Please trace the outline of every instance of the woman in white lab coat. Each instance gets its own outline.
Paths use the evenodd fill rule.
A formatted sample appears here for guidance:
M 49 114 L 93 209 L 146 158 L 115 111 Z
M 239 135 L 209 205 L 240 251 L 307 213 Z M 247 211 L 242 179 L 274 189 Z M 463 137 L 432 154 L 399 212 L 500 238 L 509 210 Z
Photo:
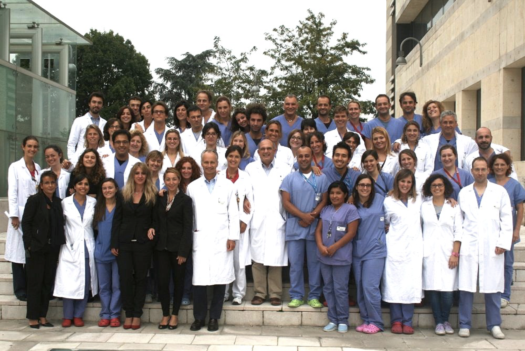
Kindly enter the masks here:
M 413 151 L 409 149 L 404 149 L 399 153 L 398 160 L 400 169 L 407 169 L 413 172 L 416 180 L 416 190 L 420 195 L 424 184 L 429 175 L 429 174 L 423 172 L 418 169 L 419 160 L 417 154 Z M 399 171 L 397 169 L 396 173 Z
M 246 293 L 246 278 L 245 267 L 251 264 L 249 228 L 252 215 L 243 211 L 243 205 L 246 198 L 253 207 L 253 196 L 252 185 L 250 177 L 247 173 L 239 169 L 239 167 L 242 157 L 242 149 L 238 146 L 233 145 L 228 147 L 226 151 L 227 169 L 219 174 L 219 177 L 231 181 L 234 185 L 237 206 L 239 211 L 240 227 L 240 238 L 234 249 L 234 260 L 235 280 L 232 284 L 233 305 L 240 305 Z M 225 299 L 229 299 L 229 285 L 226 286 Z
M 459 206 L 452 207 L 449 200 L 453 192 L 452 186 L 446 177 L 440 174 L 432 174 L 423 185 L 423 195 L 430 200 L 422 203 L 421 210 L 421 218 L 423 229 L 423 290 L 427 291 L 426 295 L 430 297 L 432 309 L 436 326 L 434 331 L 438 335 L 453 334 L 454 330 L 448 320 L 453 300 L 453 291 L 458 290 L 458 270 L 459 254 L 461 243 L 462 224 L 463 220 Z
M 24 266 L 26 262 L 24 246 L 22 238 L 22 229 L 20 225 L 25 205 L 28 197 L 36 193 L 39 182 L 41 169 L 39 165 L 34 162 L 34 158 L 39 148 L 39 143 L 36 137 L 32 136 L 28 136 L 23 139 L 22 143 L 23 157 L 9 166 L 8 173 L 8 198 L 9 206 L 7 236 L 5 250 L 5 260 L 12 263 L 13 283 L 13 288 L 16 298 L 25 302 L 27 298 L 26 287 L 25 270 Z
M 386 129 L 382 127 L 375 127 L 372 131 L 372 141 L 373 147 L 372 149 L 376 151 L 378 155 L 378 160 L 380 168 L 380 172 L 383 172 L 395 176 L 396 171 L 398 163 L 396 155 L 391 151 L 391 141 L 388 133 Z
M 389 230 L 386 236 L 387 254 L 382 282 L 382 293 L 383 301 L 390 303 L 392 333 L 401 334 L 413 334 L 412 319 L 414 311 L 414 304 L 420 303 L 422 296 L 422 262 L 423 248 L 420 215 L 421 202 L 416 190 L 414 174 L 410 170 L 402 169 L 395 177 L 393 190 L 389 194 L 384 203 L 386 219 Z
M 69 327 L 73 324 L 77 327 L 84 327 L 83 317 L 87 303 L 90 289 L 94 297 L 98 292 L 98 283 L 94 257 L 95 242 L 92 224 L 96 200 L 87 194 L 89 190 L 88 176 L 84 174 L 76 174 L 73 179 L 74 189 L 74 194 L 64 199 L 62 205 L 64 213 L 66 244 L 62 245 L 60 252 L 54 290 L 54 295 L 63 298 L 63 327 Z
M 59 146 L 55 145 L 48 145 L 44 150 L 44 154 L 47 165 L 48 164 L 49 168 L 42 170 L 42 172 L 49 170 L 53 171 L 57 175 L 57 179 L 56 196 L 60 199 L 64 199 L 68 195 L 67 191 L 70 178 L 70 173 L 66 171 L 62 168 L 63 154 L 62 150 Z
M 399 151 L 407 149 L 412 150 L 417 156 L 418 161 L 417 168 L 417 172 L 423 172 L 427 174 L 427 176 L 431 174 L 434 168 L 434 160 L 430 156 L 430 151 L 425 143 L 420 142 L 420 128 L 419 124 L 415 121 L 410 121 L 406 123 L 403 129 L 403 134 L 401 140 Z
M 162 169 L 160 173 L 163 174 L 167 168 L 175 167 L 177 163 L 181 158 L 185 156 L 183 150 L 179 130 L 171 129 L 165 132 L 165 148 L 162 153 L 163 157 L 163 165 Z

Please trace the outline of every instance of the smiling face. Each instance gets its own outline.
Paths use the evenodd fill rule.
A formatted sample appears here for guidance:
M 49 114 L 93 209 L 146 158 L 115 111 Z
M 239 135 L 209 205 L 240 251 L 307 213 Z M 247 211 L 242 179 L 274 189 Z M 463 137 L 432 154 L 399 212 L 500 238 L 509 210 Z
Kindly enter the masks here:
M 284 107 L 285 115 L 290 118 L 293 116 L 295 117 L 298 107 L 298 102 L 296 97 L 286 97 L 284 101 Z
M 204 93 L 201 93 L 197 95 L 196 104 L 202 111 L 208 111 L 211 105 L 211 101 L 209 100 L 208 95 Z
M 349 118 L 353 120 L 355 120 L 359 118 L 360 116 L 361 110 L 358 104 L 354 102 L 352 104 L 352 102 L 348 104 L 348 108 Z
M 427 114 L 429 118 L 433 120 L 437 118 L 439 118 L 441 112 L 437 104 L 433 103 L 432 103 L 427 106 Z
M 132 121 L 134 117 L 134 116 L 131 110 L 127 108 L 123 110 L 121 116 L 120 115 L 120 120 L 125 124 L 130 124 Z
M 81 196 L 86 196 L 89 190 L 89 183 L 87 179 L 88 178 L 85 178 L 83 179 L 74 185 L 74 187 L 75 193 Z
M 178 188 L 180 184 L 180 179 L 176 173 L 168 172 L 170 173 L 166 173 L 164 177 L 164 181 L 166 186 L 170 192 L 175 192 Z
M 241 147 L 239 148 L 244 149 L 244 144 L 245 146 L 244 139 L 241 135 L 239 135 L 232 139 L 231 144 L 231 145 L 235 145 Z
M 412 189 L 413 184 L 412 179 L 411 177 L 407 177 L 400 179 L 398 182 L 398 187 L 401 195 L 408 195 L 409 193 Z
M 405 95 L 402 100 L 401 103 L 401 107 L 405 115 L 409 115 L 413 113 L 414 113 L 416 107 L 416 103 L 413 99 L 413 98 L 407 95 Z
M 378 169 L 377 166 L 378 162 L 372 155 L 368 155 L 363 162 L 363 168 L 364 168 L 366 172 L 370 173 L 374 172 Z
M 55 179 L 49 176 L 47 176 L 42 178 L 40 184 L 39 182 L 39 186 L 42 190 L 44 194 L 50 198 L 52 197 L 56 190 L 57 186 Z
M 243 113 L 240 113 L 236 114 L 235 118 L 237 122 L 237 123 L 240 127 L 244 129 L 245 128 L 248 126 L 248 120 L 245 114 Z
M 413 125 L 411 125 L 407 127 L 405 134 L 409 142 L 417 142 L 419 139 L 419 131 L 417 127 Z
M 179 121 L 185 121 L 187 118 L 187 110 L 185 106 L 183 105 L 182 105 L 178 107 L 177 108 L 175 112 L 176 112 L 176 116 Z
M 204 175 L 209 178 L 214 178 L 217 173 L 216 169 L 218 164 L 218 160 L 217 155 L 212 152 L 206 152 L 202 154 L 201 161 L 201 167 L 202 165 Z
M 329 113 L 331 108 L 330 101 L 330 99 L 325 97 L 319 97 L 317 101 L 317 109 L 319 116 L 324 116 L 322 117 L 328 116 Z
M 310 139 L 310 145 L 309 145 L 312 150 L 315 156 L 323 153 L 323 142 L 316 137 L 318 136 L 312 136 Z
M 442 130 L 442 134 L 449 135 L 451 135 L 455 133 L 455 129 L 457 126 L 457 122 L 454 117 L 449 115 L 450 116 L 445 116 L 441 119 L 440 124 Z
M 178 134 L 174 132 L 169 132 L 166 136 L 166 145 L 168 149 L 173 151 L 178 150 L 178 149 L 180 145 L 180 139 Z
M 493 173 L 497 176 L 507 176 L 508 170 L 509 172 L 510 166 L 504 160 L 500 158 L 496 158 L 493 164 L 492 169 Z
M 301 132 L 295 132 L 290 138 L 290 145 L 292 149 L 295 149 L 300 147 L 301 145 L 302 147 L 302 137 L 300 133 Z
M 88 144 L 88 147 L 97 148 L 98 148 L 98 145 L 100 137 L 99 133 L 95 130 L 95 129 L 92 128 L 88 129 L 85 136 Z
M 147 175 L 145 171 L 140 167 L 137 167 L 133 176 L 133 180 L 134 178 L 135 185 L 144 185 L 146 181 Z
M 489 150 L 491 147 L 492 137 L 491 132 L 488 128 L 480 128 L 476 133 L 476 135 L 475 140 L 477 144 L 479 149 L 484 150 L 482 151 Z
M 443 180 L 438 178 L 431 183 L 430 188 L 431 192 L 434 197 L 441 197 L 444 195 L 445 189 L 445 184 L 444 184 Z
M 414 172 L 415 170 L 416 165 L 415 161 L 412 157 L 407 154 L 402 154 L 400 157 L 401 167 L 404 169 L 408 169 Z
M 389 114 L 389 109 L 390 111 L 391 105 L 390 101 L 387 97 L 383 97 L 383 96 L 376 99 L 375 107 L 379 115 L 380 115 L 384 116 Z
M 117 192 L 117 189 L 115 185 L 112 181 L 107 181 L 103 183 L 101 187 L 102 191 L 102 193 L 105 199 L 113 199 L 115 196 Z
M 275 144 L 276 143 L 278 143 L 281 137 L 281 132 L 278 126 L 277 125 L 272 123 L 273 124 L 270 124 L 266 130 L 266 137 Z
M 358 184 L 356 184 L 357 190 L 358 193 L 361 199 L 366 199 L 370 196 L 372 188 L 372 183 L 370 179 L 365 178 L 360 180 Z
M 38 151 L 39 147 L 38 141 L 34 140 L 30 139 L 32 140 L 27 140 L 25 146 L 22 146 L 22 149 L 25 157 L 28 157 L 32 159 L 34 158 Z
M 302 147 L 298 150 L 297 157 L 297 161 L 299 165 L 299 168 L 302 173 L 309 173 L 311 170 L 312 150 L 308 147 Z
M 162 167 L 163 163 L 163 161 L 161 158 L 153 157 L 147 161 L 147 166 L 150 170 L 152 173 L 156 173 L 160 171 Z
M 345 201 L 346 194 L 339 188 L 335 187 L 330 190 L 329 197 L 332 204 L 335 207 L 341 206 Z
M 269 140 L 265 139 L 267 140 L 262 140 L 259 145 L 258 152 L 261 159 L 261 162 L 265 164 L 266 165 L 268 165 L 273 161 L 275 153 L 275 149 L 273 144 L 274 143 Z
M 374 133 L 372 137 L 373 146 L 375 150 L 382 151 L 386 149 L 386 139 L 384 135 L 380 133 Z
M 227 155 L 227 157 L 228 167 L 234 169 L 238 169 L 241 159 L 241 155 L 236 151 L 234 151 Z
M 142 141 L 140 137 L 141 136 L 136 135 L 132 137 L 130 143 L 130 152 L 133 154 L 138 154 L 142 146 Z
M 358 145 L 355 140 L 354 138 L 350 138 L 346 140 L 346 144 L 349 145 L 352 151 L 352 152 L 356 152 L 355 151 L 358 146 Z
M 91 152 L 86 152 L 88 153 L 85 153 L 82 160 L 83 164 L 86 169 L 90 169 L 94 167 L 95 167 L 97 159 L 95 153 Z
M 122 159 L 126 158 L 128 153 L 129 153 L 130 143 L 127 136 L 123 134 L 119 135 L 117 135 L 113 143 L 113 145 L 115 149 L 116 156 Z
M 347 114 L 344 112 L 338 112 L 334 114 L 334 121 L 336 125 L 337 128 L 346 128 L 347 123 L 348 121 Z
M 441 161 L 445 169 L 446 168 L 451 168 L 455 167 L 455 163 L 457 158 L 454 153 L 451 149 L 445 149 L 441 151 Z
M 347 150 L 343 148 L 336 148 L 334 152 L 332 160 L 334 165 L 336 169 L 340 170 L 345 169 L 348 165 L 350 161 L 350 158 Z
M 46 162 L 47 163 L 49 167 L 53 167 L 58 164 L 60 164 L 60 155 L 54 149 L 50 148 L 46 149 L 44 154 Z
M 228 119 L 230 116 L 231 111 L 231 107 L 229 103 L 226 101 L 220 101 L 216 106 L 218 115 L 222 118 L 220 119 Z
M 187 180 L 191 179 L 191 178 L 193 171 L 192 164 L 189 162 L 185 162 L 182 166 L 181 170 L 181 174 L 182 178 Z

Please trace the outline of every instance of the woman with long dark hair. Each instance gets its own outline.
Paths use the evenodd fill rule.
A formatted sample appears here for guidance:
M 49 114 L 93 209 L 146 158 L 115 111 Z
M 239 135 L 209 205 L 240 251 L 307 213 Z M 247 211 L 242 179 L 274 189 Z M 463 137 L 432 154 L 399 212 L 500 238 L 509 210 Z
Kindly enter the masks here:
M 106 173 L 101 159 L 97 150 L 91 149 L 86 149 L 80 156 L 79 160 L 71 174 L 70 181 L 68 187 L 68 196 L 74 193 L 74 187 L 75 185 L 74 180 L 77 175 L 82 174 L 86 175 L 89 183 L 88 195 L 95 197 L 97 196 L 100 189 L 100 185 L 102 181 L 106 176 Z
M 48 145 L 44 150 L 44 156 L 49 168 L 42 170 L 44 172 L 50 170 L 54 172 L 57 177 L 56 195 L 60 199 L 64 199 L 68 193 L 67 191 L 70 179 L 70 173 L 62 169 L 63 154 L 62 150 L 59 146 L 55 145 Z

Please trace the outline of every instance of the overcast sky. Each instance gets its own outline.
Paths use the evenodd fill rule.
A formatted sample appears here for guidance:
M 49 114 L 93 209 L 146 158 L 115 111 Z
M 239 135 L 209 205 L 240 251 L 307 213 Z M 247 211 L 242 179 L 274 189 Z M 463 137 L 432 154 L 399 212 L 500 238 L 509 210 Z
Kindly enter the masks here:
M 175 57 L 180 59 L 185 52 L 196 54 L 213 47 L 213 38 L 219 35 L 223 46 L 233 51 L 236 55 L 256 45 L 258 52 L 251 57 L 250 62 L 260 68 L 269 68 L 272 62 L 261 53 L 272 46 L 264 38 L 266 33 L 281 25 L 293 28 L 306 18 L 308 8 L 315 13 L 322 12 L 325 16 L 325 25 L 332 20 L 336 20 L 334 40 L 339 38 L 342 32 L 347 32 L 351 38 L 366 44 L 367 55 L 356 54 L 347 59 L 349 63 L 369 67 L 374 84 L 364 86 L 361 99 L 374 99 L 376 95 L 385 91 L 385 45 L 386 39 L 385 0 L 366 1 L 360 0 L 335 1 L 331 0 L 316 1 L 310 0 L 296 1 L 270 0 L 258 2 L 231 0 L 215 1 L 203 0 L 199 1 L 159 0 L 138 1 L 96 0 L 85 1 L 69 0 L 34 0 L 42 7 L 80 33 L 85 34 L 92 28 L 102 32 L 112 30 L 132 42 L 138 52 L 142 53 L 149 60 L 151 73 L 155 76 L 154 69 L 160 67 L 167 68 L 166 57 Z

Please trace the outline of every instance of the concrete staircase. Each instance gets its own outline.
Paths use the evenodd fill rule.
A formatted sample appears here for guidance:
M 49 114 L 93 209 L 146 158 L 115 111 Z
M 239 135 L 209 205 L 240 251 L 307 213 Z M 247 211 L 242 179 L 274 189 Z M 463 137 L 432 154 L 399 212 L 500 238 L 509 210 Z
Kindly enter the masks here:
M 224 312 L 219 323 L 229 325 L 260 326 L 323 326 L 327 324 L 327 308 L 314 309 L 306 305 L 294 309 L 287 307 L 289 284 L 284 284 L 284 297 L 285 303 L 281 306 L 272 306 L 267 302 L 259 306 L 251 306 L 250 301 L 253 296 L 253 283 L 248 283 L 246 301 L 239 306 L 234 306 L 229 302 L 224 303 Z M 522 243 L 515 246 L 514 283 L 512 289 L 511 304 L 506 308 L 501 310 L 503 322 L 502 327 L 506 329 L 525 329 L 525 227 L 522 227 Z M 0 319 L 25 319 L 26 309 L 26 302 L 18 301 L 13 294 L 11 263 L 5 261 L 4 255 L 6 233 L 0 233 Z M 427 306 L 416 308 L 413 321 L 415 327 L 426 328 L 434 328 L 434 323 L 431 308 Z M 483 295 L 476 293 L 473 314 L 473 328 L 485 328 L 485 313 Z M 162 318 L 160 303 L 145 304 L 142 321 L 156 323 Z M 98 321 L 101 306 L 99 302 L 88 303 L 84 319 L 88 321 Z M 48 317 L 52 320 L 62 320 L 62 301 L 55 300 L 50 302 Z M 193 321 L 192 305 L 188 306 L 182 306 L 179 316 L 180 323 L 189 323 Z M 355 326 L 361 323 L 358 307 L 350 307 L 350 325 Z M 454 328 L 458 326 L 458 312 L 457 307 L 453 307 L 451 312 L 450 321 Z M 383 308 L 383 318 L 387 327 L 390 323 L 390 314 L 388 308 Z M 355 287 L 351 287 L 350 294 L 356 296 Z

